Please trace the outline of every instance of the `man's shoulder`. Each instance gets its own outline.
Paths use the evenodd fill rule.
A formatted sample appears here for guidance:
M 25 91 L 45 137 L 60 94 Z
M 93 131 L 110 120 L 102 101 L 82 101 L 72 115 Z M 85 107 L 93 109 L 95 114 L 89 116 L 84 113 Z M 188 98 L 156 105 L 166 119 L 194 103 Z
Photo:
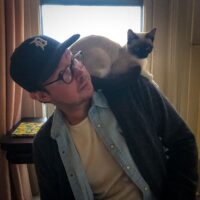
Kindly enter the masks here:
M 52 122 L 53 117 L 51 116 L 43 125 L 34 138 L 34 144 L 43 143 L 49 140 L 51 140 L 50 134 L 51 130 Z

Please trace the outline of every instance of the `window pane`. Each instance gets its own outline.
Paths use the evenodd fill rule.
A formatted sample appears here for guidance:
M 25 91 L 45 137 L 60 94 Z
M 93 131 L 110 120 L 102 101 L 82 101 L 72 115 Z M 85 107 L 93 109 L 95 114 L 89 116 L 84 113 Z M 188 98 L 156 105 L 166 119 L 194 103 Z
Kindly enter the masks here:
M 107 37 L 123 45 L 127 42 L 127 30 L 131 29 L 136 32 L 140 32 L 142 25 L 142 12 L 140 6 L 71 6 L 49 5 L 42 5 L 42 18 L 43 34 L 50 36 L 62 42 L 66 39 L 72 35 L 76 33 L 80 33 L 82 37 L 89 35 L 102 35 Z

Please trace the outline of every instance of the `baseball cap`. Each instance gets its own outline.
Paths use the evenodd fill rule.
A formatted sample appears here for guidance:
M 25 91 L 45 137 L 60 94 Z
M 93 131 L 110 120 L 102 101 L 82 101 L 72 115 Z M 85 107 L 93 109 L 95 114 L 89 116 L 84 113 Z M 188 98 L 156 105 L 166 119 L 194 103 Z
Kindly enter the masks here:
M 11 57 L 10 70 L 10 74 L 13 80 L 29 92 L 33 92 L 39 90 L 44 82 L 50 77 L 57 67 L 59 63 L 60 59 L 64 52 L 66 48 L 72 45 L 80 36 L 79 34 L 75 34 L 65 41 L 61 43 L 47 36 L 43 35 L 39 35 L 29 38 L 22 43 L 16 48 Z

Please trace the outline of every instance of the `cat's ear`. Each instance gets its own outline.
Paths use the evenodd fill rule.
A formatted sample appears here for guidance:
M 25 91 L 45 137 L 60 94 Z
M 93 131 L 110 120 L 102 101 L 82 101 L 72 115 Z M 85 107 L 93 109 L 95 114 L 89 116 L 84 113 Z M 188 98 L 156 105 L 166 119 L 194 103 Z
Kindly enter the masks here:
M 149 32 L 147 33 L 145 37 L 152 40 L 152 43 L 154 41 L 156 30 L 156 28 L 154 28 Z
M 130 29 L 129 29 L 127 33 L 127 43 L 129 44 L 134 40 L 135 40 L 139 39 L 138 35 L 135 33 Z

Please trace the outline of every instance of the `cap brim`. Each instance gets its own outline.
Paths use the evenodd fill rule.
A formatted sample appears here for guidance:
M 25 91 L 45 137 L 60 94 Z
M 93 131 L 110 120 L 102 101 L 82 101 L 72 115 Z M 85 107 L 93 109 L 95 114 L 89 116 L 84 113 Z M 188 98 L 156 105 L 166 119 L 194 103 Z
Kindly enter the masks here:
M 53 54 L 51 58 L 49 58 L 48 66 L 45 67 L 46 70 L 44 71 L 42 76 L 40 76 L 44 78 L 39 82 L 42 84 L 50 77 L 57 67 L 61 58 L 61 57 L 63 54 L 66 48 L 70 47 L 71 45 L 79 39 L 80 35 L 81 34 L 76 34 L 72 36 L 68 39 L 62 43 L 58 45 Z

